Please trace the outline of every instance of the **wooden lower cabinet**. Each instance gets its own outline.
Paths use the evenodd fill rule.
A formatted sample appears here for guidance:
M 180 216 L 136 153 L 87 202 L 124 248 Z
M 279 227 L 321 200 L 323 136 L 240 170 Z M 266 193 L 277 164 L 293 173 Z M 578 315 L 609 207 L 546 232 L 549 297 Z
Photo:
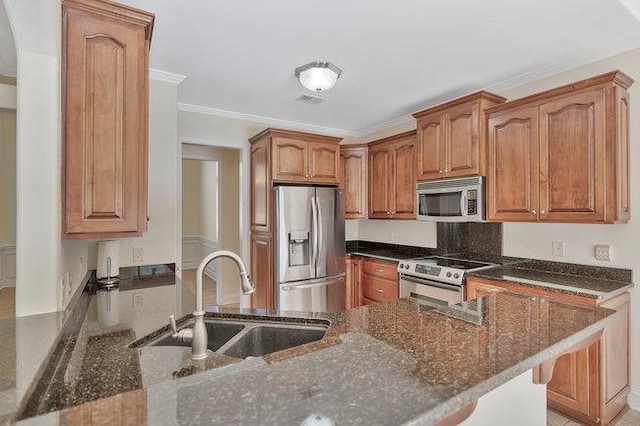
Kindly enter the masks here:
M 271 234 L 267 233 L 253 233 L 251 236 L 251 265 L 250 272 L 252 279 L 255 283 L 256 289 L 252 296 L 252 308 L 257 309 L 274 309 L 274 290 L 273 257 L 273 238 Z
M 363 259 L 362 261 L 360 286 L 363 300 L 363 304 L 369 304 L 369 302 L 380 302 L 397 299 L 399 296 L 399 288 L 397 272 L 397 262 L 384 261 L 375 259 Z
M 593 425 L 608 425 L 626 410 L 629 391 L 629 312 L 630 296 L 627 292 L 604 301 L 537 288 L 519 285 L 514 283 L 480 278 L 469 276 L 466 283 L 466 295 L 468 300 L 502 291 L 512 291 L 537 295 L 568 302 L 595 305 L 618 311 L 618 317 L 606 327 L 601 339 L 588 348 L 561 356 L 556 362 L 551 380 L 547 385 L 547 406 L 583 423 Z
M 397 262 L 387 261 L 356 256 L 347 256 L 346 261 L 346 279 L 347 283 L 346 288 L 346 305 L 348 309 L 384 301 L 397 299 L 399 296 L 399 286 L 397 272 Z
M 361 306 L 361 290 L 360 286 L 361 266 L 362 262 L 360 258 L 353 256 L 347 256 L 345 260 L 346 268 L 346 304 L 345 302 L 346 309 L 349 309 Z

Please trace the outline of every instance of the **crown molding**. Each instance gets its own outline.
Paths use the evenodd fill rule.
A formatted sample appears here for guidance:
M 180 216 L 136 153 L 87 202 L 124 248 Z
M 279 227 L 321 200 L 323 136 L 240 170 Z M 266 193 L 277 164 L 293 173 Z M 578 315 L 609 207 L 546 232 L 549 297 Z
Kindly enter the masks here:
M 363 138 L 388 129 L 406 124 L 414 120 L 411 112 L 384 122 L 366 128 L 355 130 L 340 129 L 243 113 L 218 109 L 192 104 L 178 103 L 178 110 L 182 111 L 253 122 L 271 127 L 276 127 L 355 139 Z M 522 85 L 540 80 L 573 69 L 611 57 L 640 47 L 640 33 L 633 36 L 610 43 L 585 54 L 572 57 L 537 68 L 507 79 L 501 79 L 487 85 L 483 86 L 483 90 L 500 93 Z M 420 110 L 428 108 L 435 105 L 424 105 Z
M 518 75 L 508 79 L 502 79 L 486 86 L 486 90 L 494 92 L 504 91 L 549 77 L 567 71 L 612 57 L 617 55 L 640 47 L 640 33 L 630 37 L 619 40 L 597 48 L 585 54 L 579 55 L 546 65 Z
M 197 105 L 184 103 L 178 103 L 178 111 L 195 113 L 233 119 L 266 125 L 268 127 L 286 128 L 291 130 L 304 131 L 331 136 L 346 137 L 357 137 L 356 132 L 349 130 L 328 127 L 280 119 L 219 109 Z
M 160 70 L 152 68 L 150 68 L 149 76 L 151 80 L 159 81 L 172 84 L 179 85 L 186 79 L 186 76 L 178 74 Z

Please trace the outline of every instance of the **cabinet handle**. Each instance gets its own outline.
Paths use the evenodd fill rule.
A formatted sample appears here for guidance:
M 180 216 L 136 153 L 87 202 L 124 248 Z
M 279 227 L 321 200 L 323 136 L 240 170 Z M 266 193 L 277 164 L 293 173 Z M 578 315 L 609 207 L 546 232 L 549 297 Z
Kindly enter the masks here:
M 375 292 L 376 291 L 380 293 L 383 293 L 383 290 L 378 288 L 375 288 Z
M 377 271 L 375 272 L 383 272 L 383 270 L 378 268 L 374 269 Z

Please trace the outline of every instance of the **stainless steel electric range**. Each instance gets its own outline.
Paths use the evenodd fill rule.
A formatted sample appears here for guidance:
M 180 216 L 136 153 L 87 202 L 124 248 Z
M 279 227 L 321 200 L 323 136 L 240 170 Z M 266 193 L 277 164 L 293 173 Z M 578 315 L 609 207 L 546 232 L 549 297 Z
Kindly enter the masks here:
M 401 297 L 411 296 L 420 300 L 439 305 L 446 305 L 459 303 L 464 300 L 464 280 L 465 272 L 474 271 L 495 266 L 495 264 L 448 257 L 433 256 L 429 257 L 399 261 L 398 270 L 400 280 L 399 292 Z

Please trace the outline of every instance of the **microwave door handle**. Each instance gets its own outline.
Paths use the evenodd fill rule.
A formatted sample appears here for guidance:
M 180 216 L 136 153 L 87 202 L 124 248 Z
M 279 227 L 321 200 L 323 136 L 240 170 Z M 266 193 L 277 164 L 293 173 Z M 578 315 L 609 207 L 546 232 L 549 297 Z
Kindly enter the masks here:
M 461 211 L 461 216 L 466 216 L 468 215 L 467 198 L 467 192 L 465 191 L 463 191 L 461 199 L 461 203 L 460 207 Z

